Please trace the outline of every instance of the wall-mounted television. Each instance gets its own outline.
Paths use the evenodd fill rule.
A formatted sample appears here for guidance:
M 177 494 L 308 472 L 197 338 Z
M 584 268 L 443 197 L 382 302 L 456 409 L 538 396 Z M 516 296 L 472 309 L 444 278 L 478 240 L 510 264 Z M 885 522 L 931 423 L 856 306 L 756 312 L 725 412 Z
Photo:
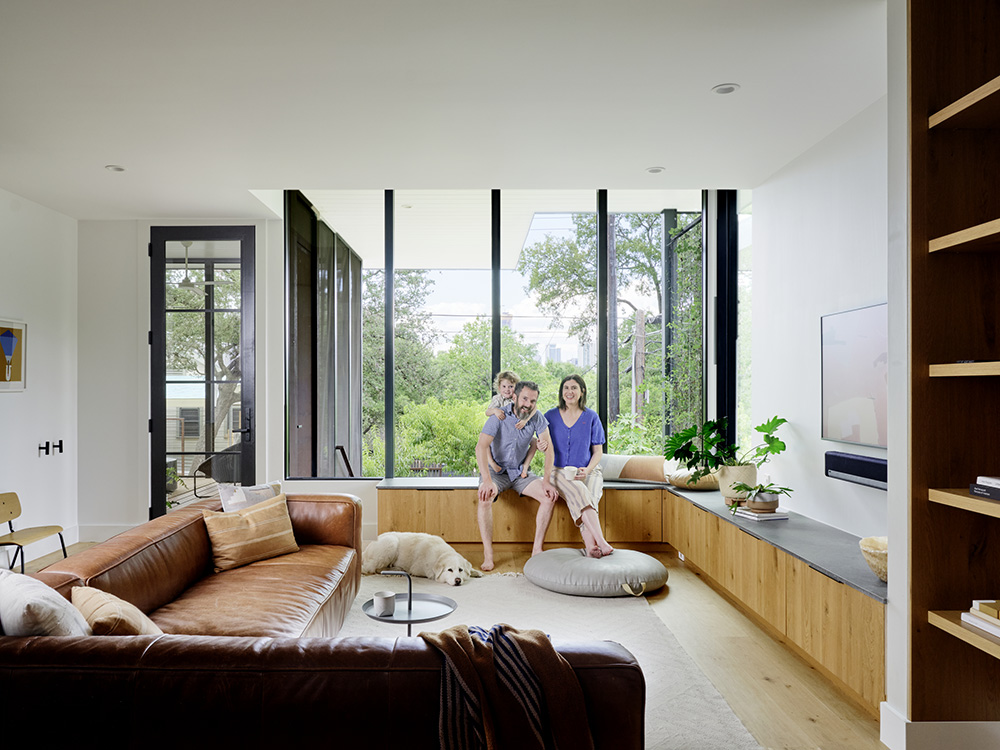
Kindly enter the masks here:
M 888 337 L 887 303 L 821 316 L 822 386 L 822 438 L 831 440 L 883 448 L 887 446 L 887 395 Z

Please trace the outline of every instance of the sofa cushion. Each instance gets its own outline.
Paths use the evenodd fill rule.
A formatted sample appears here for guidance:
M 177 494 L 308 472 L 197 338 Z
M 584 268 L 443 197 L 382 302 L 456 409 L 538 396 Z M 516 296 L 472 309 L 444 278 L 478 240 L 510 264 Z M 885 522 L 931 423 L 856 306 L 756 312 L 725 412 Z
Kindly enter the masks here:
M 295 637 L 309 636 L 331 637 L 336 634 L 357 592 L 357 570 L 360 564 L 355 551 L 351 548 L 322 545 L 303 545 L 298 552 L 257 562 L 209 576 L 198 582 L 172 602 L 150 614 L 151 620 L 166 633 L 209 635 Z
M 228 570 L 261 560 L 298 551 L 284 494 L 235 512 L 223 512 L 203 511 L 205 522 L 211 542 L 214 562 L 216 572 Z
M 93 630 L 94 635 L 159 635 L 163 632 L 140 610 L 132 604 L 111 594 L 92 587 L 77 586 L 71 590 L 71 599 L 73 606 L 79 610 Z
M 4 633 L 9 636 L 30 636 L 37 635 L 60 636 L 78 636 L 91 634 L 91 629 L 79 611 L 62 596 L 46 584 L 29 576 L 0 570 L 0 619 Z
M 145 613 L 151 612 L 173 600 L 193 584 L 212 572 L 212 550 L 202 513 L 204 509 L 218 510 L 221 506 L 217 499 L 194 504 L 149 521 L 47 567 L 43 572 L 48 576 L 58 575 L 75 577 L 74 585 L 86 585 L 110 592 L 132 603 Z M 71 588 L 62 586 L 58 589 L 69 599 Z M 48 577 L 44 582 L 53 583 Z

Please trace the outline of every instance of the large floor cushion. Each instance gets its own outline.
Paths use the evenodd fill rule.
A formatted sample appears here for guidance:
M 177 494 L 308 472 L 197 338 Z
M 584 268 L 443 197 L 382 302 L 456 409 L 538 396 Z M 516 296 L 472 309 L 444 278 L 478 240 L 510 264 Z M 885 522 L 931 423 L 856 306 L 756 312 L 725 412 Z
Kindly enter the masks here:
M 560 593 L 581 596 L 608 597 L 631 595 L 637 596 L 660 589 L 669 577 L 666 567 L 653 557 L 633 550 L 617 550 L 611 555 L 600 558 L 589 558 L 582 549 L 561 548 L 548 550 L 530 558 L 524 567 L 524 576 L 537 586 Z
M 207 576 L 180 595 L 176 600 L 151 613 L 149 618 L 166 633 L 211 635 L 293 637 L 331 637 L 335 635 L 357 592 L 352 566 L 361 565 L 353 549 L 320 545 L 303 545 L 298 552 L 269 559 Z

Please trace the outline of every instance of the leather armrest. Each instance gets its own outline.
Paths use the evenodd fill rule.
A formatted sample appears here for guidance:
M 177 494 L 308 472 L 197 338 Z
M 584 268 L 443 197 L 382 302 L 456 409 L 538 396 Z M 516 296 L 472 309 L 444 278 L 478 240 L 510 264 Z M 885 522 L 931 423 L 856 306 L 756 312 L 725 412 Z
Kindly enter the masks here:
M 360 556 L 361 549 L 361 501 L 357 496 L 346 494 L 311 495 L 301 494 L 286 494 L 289 513 L 297 543 L 301 545 L 313 544 L 346 546 L 355 549 Z

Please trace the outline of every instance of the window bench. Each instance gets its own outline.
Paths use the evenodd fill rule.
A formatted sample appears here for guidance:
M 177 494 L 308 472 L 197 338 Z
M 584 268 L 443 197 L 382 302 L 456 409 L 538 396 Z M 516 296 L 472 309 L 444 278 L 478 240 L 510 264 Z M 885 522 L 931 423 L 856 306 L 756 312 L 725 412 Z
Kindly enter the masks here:
M 477 477 L 420 477 L 383 479 L 377 486 L 378 500 L 378 529 L 380 533 L 387 531 L 422 531 L 440 536 L 450 543 L 481 543 L 477 520 Z M 604 495 L 599 507 L 599 517 L 606 538 L 610 543 L 657 544 L 666 549 L 663 521 L 662 484 L 614 480 L 605 480 Z M 527 497 L 520 497 L 515 490 L 506 490 L 494 504 L 494 543 L 531 543 L 534 538 L 536 501 Z M 579 543 L 581 538 L 564 503 L 558 503 L 546 537 L 546 543 L 557 544 Z
M 887 588 L 867 566 L 857 545 L 860 538 L 792 512 L 788 521 L 750 521 L 731 516 L 718 492 L 686 491 L 655 482 L 608 480 L 600 507 L 600 521 L 609 542 L 649 551 L 676 549 L 689 564 L 703 573 L 708 582 L 781 642 L 818 669 L 840 689 L 876 718 L 885 693 L 885 607 Z M 474 477 L 388 478 L 378 484 L 378 531 L 422 531 L 438 535 L 452 543 L 480 543 L 476 514 L 478 480 Z M 494 543 L 531 543 L 534 533 L 535 502 L 508 489 L 494 505 Z M 546 544 L 579 544 L 581 538 L 563 503 L 558 504 L 546 538 Z

